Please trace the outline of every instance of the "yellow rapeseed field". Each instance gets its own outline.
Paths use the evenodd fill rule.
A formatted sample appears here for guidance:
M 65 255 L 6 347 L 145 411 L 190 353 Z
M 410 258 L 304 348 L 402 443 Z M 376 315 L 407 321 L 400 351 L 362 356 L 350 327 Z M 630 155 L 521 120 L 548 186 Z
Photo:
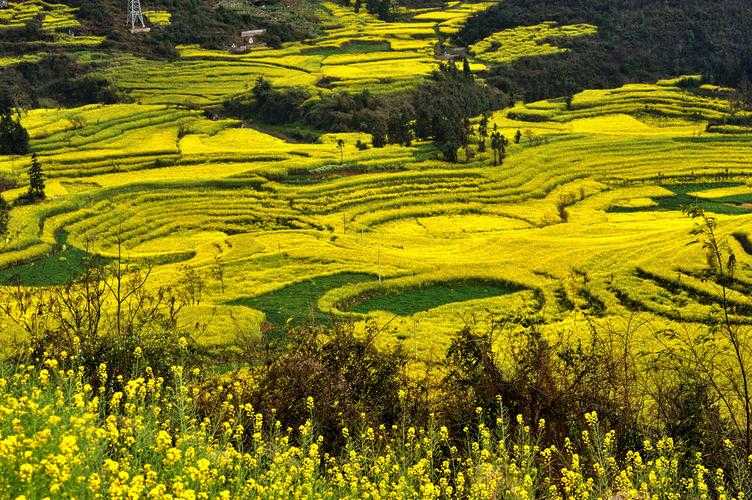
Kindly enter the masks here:
M 197 112 L 171 106 L 134 104 L 31 111 L 22 117 L 48 176 L 48 202 L 12 210 L 10 238 L 3 246 L 0 261 L 5 267 L 28 261 L 60 248 L 61 234 L 69 245 L 105 256 L 114 256 L 118 240 L 129 259 L 161 259 L 152 279 L 165 284 L 177 280 L 186 266 L 196 269 L 208 282 L 204 302 L 190 318 L 209 312 L 216 318 L 267 312 L 229 303 L 263 294 L 286 293 L 285 287 L 315 277 L 351 272 L 371 274 L 373 280 L 319 292 L 319 310 L 390 325 L 384 343 L 401 343 L 420 356 L 438 357 L 471 311 L 499 311 L 517 304 L 542 310 L 552 327 L 585 328 L 583 314 L 598 318 L 641 312 L 659 322 L 702 322 L 717 304 L 717 288 L 695 276 L 706 259 L 693 234 L 694 223 L 680 212 L 680 206 L 698 198 L 712 204 L 721 234 L 742 264 L 750 260 L 739 234 L 747 234 L 749 218 L 745 206 L 752 197 L 744 172 L 752 147 L 749 135 L 706 133 L 705 120 L 728 113 L 723 96 L 703 96 L 663 82 L 577 94 L 569 107 L 561 100 L 520 105 L 493 115 L 490 121 L 512 141 L 504 164 L 494 168 L 488 153 L 457 164 L 445 164 L 425 143 L 360 151 L 354 143 L 365 135 L 325 135 L 318 144 L 293 144 L 230 120 L 210 121 Z M 402 301 L 380 303 L 354 315 L 346 304 L 375 290 L 397 286 L 408 277 L 431 299 L 419 310 L 406 309 Z M 517 288 L 495 295 L 469 288 L 466 296 L 443 299 L 446 283 L 459 278 L 513 284 Z M 0 157 L 0 168 L 22 177 L 27 159 Z M 227 335 L 210 329 L 204 342 L 215 343 Z M 213 276 L 218 261 L 225 271 L 222 285 Z M 746 267 L 740 266 L 740 279 L 746 279 Z M 747 297 L 734 298 L 747 308 Z M 337 138 L 346 141 L 340 153 Z M 512 140 L 519 129 L 519 145 Z

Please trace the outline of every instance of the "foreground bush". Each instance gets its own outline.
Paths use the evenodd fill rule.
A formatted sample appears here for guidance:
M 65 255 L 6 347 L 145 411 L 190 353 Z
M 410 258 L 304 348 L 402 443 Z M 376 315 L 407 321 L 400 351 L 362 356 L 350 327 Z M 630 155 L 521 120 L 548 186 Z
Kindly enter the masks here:
M 169 386 L 147 368 L 140 377 L 122 381 L 124 390 L 108 394 L 104 388 L 95 391 L 84 381 L 83 370 L 64 368 L 65 360 L 49 359 L 41 369 L 26 365 L 3 365 L 0 380 L 0 496 L 10 498 L 72 497 L 81 498 L 218 498 L 241 497 L 284 498 L 540 498 L 729 498 L 744 486 L 740 471 L 747 469 L 744 461 L 729 461 L 729 478 L 722 470 L 710 471 L 703 466 L 699 457 L 684 459 L 670 438 L 643 443 L 642 450 L 614 456 L 615 433 L 602 431 L 596 413 L 584 415 L 589 428 L 557 449 L 539 441 L 546 424 L 542 420 L 530 428 L 519 415 L 512 426 L 502 414 L 492 425 L 485 422 L 481 408 L 470 418 L 462 436 L 451 436 L 445 427 L 415 429 L 405 420 L 388 428 L 363 426 L 341 430 L 346 445 L 336 457 L 322 452 L 324 439 L 318 436 L 313 399 L 307 401 L 312 417 L 297 429 L 282 429 L 279 423 L 266 420 L 249 405 L 235 405 L 231 390 L 215 417 L 197 420 L 194 402 L 200 391 L 191 384 L 199 372 L 184 373 L 181 367 L 173 367 L 173 381 Z

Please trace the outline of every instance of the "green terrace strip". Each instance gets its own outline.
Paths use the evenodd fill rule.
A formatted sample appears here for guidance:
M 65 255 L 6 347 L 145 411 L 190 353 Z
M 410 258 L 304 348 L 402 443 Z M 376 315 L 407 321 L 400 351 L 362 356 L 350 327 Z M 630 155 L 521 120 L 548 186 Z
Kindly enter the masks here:
M 752 193 L 744 195 L 732 195 L 710 198 L 698 196 L 703 191 L 718 188 L 725 188 L 744 185 L 739 183 L 722 183 L 706 184 L 690 184 L 662 185 L 662 187 L 672 192 L 672 196 L 660 196 L 651 198 L 656 204 L 648 206 L 622 206 L 616 205 L 609 207 L 608 211 L 613 213 L 640 212 L 647 212 L 661 210 L 667 210 L 680 211 L 684 208 L 695 204 L 701 206 L 709 213 L 732 215 L 739 215 L 752 213 Z
M 23 286 L 57 286 L 66 284 L 79 277 L 84 271 L 85 266 L 91 263 L 103 264 L 108 260 L 101 257 L 92 255 L 82 250 L 67 244 L 67 235 L 61 231 L 57 236 L 56 243 L 49 252 L 40 257 L 25 263 L 13 265 L 0 270 L 0 285 Z
M 487 298 L 510 294 L 525 290 L 522 286 L 508 282 L 470 279 L 460 279 L 444 282 L 429 282 L 407 287 L 389 286 L 389 284 L 366 291 L 357 296 L 347 300 L 345 308 L 350 311 L 365 314 L 375 311 L 385 311 L 402 316 L 408 316 L 448 304 Z
M 326 321 L 330 316 L 319 310 L 318 303 L 319 298 L 329 291 L 347 285 L 377 280 L 377 275 L 365 273 L 341 272 L 336 274 L 311 278 L 285 286 L 277 290 L 254 297 L 239 298 L 230 302 L 231 305 L 240 305 L 256 309 L 264 313 L 266 321 L 273 325 L 275 331 L 281 331 L 285 325 L 299 325 L 308 320 L 317 322 Z

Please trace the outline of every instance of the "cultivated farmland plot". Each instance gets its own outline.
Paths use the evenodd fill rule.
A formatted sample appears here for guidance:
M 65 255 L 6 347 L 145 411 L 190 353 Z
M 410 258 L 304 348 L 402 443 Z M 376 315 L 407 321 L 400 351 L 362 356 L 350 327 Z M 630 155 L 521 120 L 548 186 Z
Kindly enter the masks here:
M 201 341 L 211 345 L 226 342 L 225 326 L 241 317 L 257 333 L 265 320 L 273 329 L 307 317 L 347 317 L 389 326 L 383 342 L 402 343 L 426 360 L 440 355 L 457 329 L 472 316 L 524 306 L 541 314 L 553 329 L 562 325 L 587 331 L 583 317 L 597 318 L 641 312 L 656 322 L 704 322 L 720 302 L 716 285 L 701 278 L 705 253 L 695 241 L 694 223 L 681 213 L 682 205 L 696 200 L 717 218 L 719 231 L 739 258 L 739 286 L 752 286 L 748 237 L 752 214 L 752 187 L 749 183 L 752 130 L 736 127 L 707 131 L 707 121 L 728 117 L 730 110 L 724 89 L 684 85 L 695 77 L 582 92 L 571 99 L 520 104 L 492 115 L 491 120 L 510 140 L 519 129 L 522 140 L 510 145 L 505 164 L 495 168 L 487 153 L 457 164 L 444 163 L 428 143 L 363 150 L 354 145 L 364 134 L 328 134 L 315 144 L 292 143 L 231 120 L 210 121 L 192 105 L 215 103 L 249 88 L 260 75 L 279 86 L 314 86 L 325 77 L 338 89 L 385 92 L 414 85 L 438 65 L 433 53 L 436 33 L 454 34 L 471 14 L 490 7 L 488 3 L 451 3 L 444 9 L 423 10 L 405 22 L 389 23 L 327 2 L 329 22 L 319 41 L 256 49 L 242 56 L 185 45 L 176 62 L 154 61 L 123 55 L 108 71 L 135 103 L 28 111 L 22 120 L 48 177 L 48 201 L 12 210 L 9 238 L 0 249 L 0 282 L 43 287 L 77 275 L 84 252 L 111 259 L 121 243 L 127 259 L 156 262 L 155 283 L 173 283 L 188 266 L 208 282 L 203 303 L 188 310 L 187 321 L 214 318 Z M 499 32 L 473 46 L 473 66 L 559 52 L 551 38 L 591 36 L 597 28 L 587 25 L 560 26 L 548 23 Z M 32 1 L 2 14 L 0 26 L 17 24 L 39 9 L 47 9 L 50 30 L 74 25 L 70 9 Z M 23 177 L 28 158 L 0 156 L 0 171 Z M 740 290 L 731 295 L 738 312 L 732 319 L 742 323 L 752 304 Z M 170 12 L 155 12 L 149 17 L 156 23 L 170 23 Z M 224 268 L 224 282 L 212 278 L 218 262 Z M 80 57 L 95 60 L 102 56 L 93 49 Z M 23 187 L 5 194 L 12 200 L 24 193 Z

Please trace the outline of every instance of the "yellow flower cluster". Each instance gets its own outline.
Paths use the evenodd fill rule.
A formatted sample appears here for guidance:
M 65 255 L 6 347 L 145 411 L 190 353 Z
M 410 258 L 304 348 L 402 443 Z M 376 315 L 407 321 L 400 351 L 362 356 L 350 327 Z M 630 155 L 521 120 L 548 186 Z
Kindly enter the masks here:
M 64 369 L 52 361 L 43 369 L 25 366 L 6 367 L 0 380 L 0 495 L 11 498 L 71 497 L 80 498 L 420 498 L 495 498 L 530 499 L 542 496 L 555 499 L 606 498 L 742 498 L 729 491 L 723 470 L 710 472 L 697 458 L 695 467 L 681 467 L 672 439 L 644 443 L 642 453 L 630 452 L 620 460 L 614 454 L 615 433 L 601 431 L 596 413 L 585 415 L 588 427 L 577 443 L 566 441 L 563 451 L 540 443 L 547 424 L 542 419 L 532 428 L 519 415 L 515 426 L 500 417 L 492 427 L 484 423 L 482 409 L 477 411 L 478 423 L 466 428 L 464 450 L 445 427 L 370 426 L 342 429 L 345 450 L 335 456 L 325 452 L 325 444 L 311 419 L 297 429 L 282 429 L 280 423 L 267 421 L 248 404 L 237 403 L 241 386 L 222 387 L 221 414 L 213 419 L 197 417 L 196 392 L 179 367 L 174 368 L 174 383 L 167 384 L 147 369 L 143 377 L 120 381 L 122 390 L 109 394 L 85 384 L 82 370 Z M 305 404 L 315 419 L 315 402 L 309 398 Z M 680 470 L 692 470 L 690 477 L 682 477 Z

